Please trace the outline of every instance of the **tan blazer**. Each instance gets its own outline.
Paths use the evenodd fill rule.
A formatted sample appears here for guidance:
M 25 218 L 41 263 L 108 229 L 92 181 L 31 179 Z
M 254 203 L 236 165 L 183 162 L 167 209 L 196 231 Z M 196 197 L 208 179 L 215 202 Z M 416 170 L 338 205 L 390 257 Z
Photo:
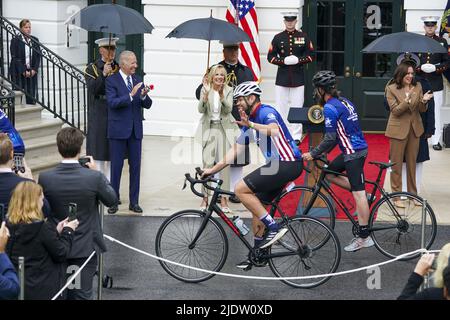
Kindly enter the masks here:
M 221 103 L 221 124 L 225 132 L 228 143 L 232 146 L 235 142 L 240 133 L 239 127 L 237 125 L 234 118 L 231 113 L 232 109 L 233 101 L 233 89 L 225 84 L 224 91 L 224 97 Z M 207 102 L 203 102 L 202 96 L 200 99 L 198 106 L 198 111 L 203 114 L 202 118 L 200 120 L 201 133 L 202 141 L 202 147 L 205 147 L 208 141 L 208 137 L 203 134 L 205 131 L 210 129 L 211 125 L 210 123 L 211 119 L 211 111 L 210 104 L 212 104 L 214 99 L 214 93 L 212 89 L 210 89 Z
M 402 89 L 397 89 L 397 85 L 395 83 L 391 84 L 386 87 L 385 93 L 390 110 L 389 118 L 385 134 L 387 137 L 402 140 L 407 138 L 411 125 L 415 135 L 418 139 L 424 132 L 424 127 L 419 112 L 425 112 L 427 109 L 427 104 L 422 103 L 423 96 L 421 84 L 418 82 L 411 92 L 411 104 L 404 101 L 406 97 Z

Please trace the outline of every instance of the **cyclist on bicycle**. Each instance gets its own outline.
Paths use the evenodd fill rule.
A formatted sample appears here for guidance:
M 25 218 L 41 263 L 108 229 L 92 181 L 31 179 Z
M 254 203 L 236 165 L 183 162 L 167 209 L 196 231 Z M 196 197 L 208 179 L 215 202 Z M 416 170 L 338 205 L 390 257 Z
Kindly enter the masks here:
M 241 84 L 235 88 L 233 97 L 239 109 L 241 120 L 236 122 L 242 127 L 241 134 L 234 145 L 227 153 L 224 159 L 209 169 L 204 169 L 203 177 L 215 174 L 233 162 L 245 149 L 245 145 L 255 138 L 253 131 L 256 131 L 256 141 L 267 161 L 266 164 L 244 177 L 237 185 L 235 189 L 236 194 L 243 204 L 253 215 L 252 225 L 254 236 L 255 248 L 265 249 L 285 235 L 287 228 L 281 227 L 268 213 L 261 201 L 270 202 L 281 192 L 287 183 L 294 180 L 302 174 L 303 164 L 300 151 L 296 145 L 285 123 L 280 115 L 273 107 L 261 103 L 260 98 L 262 91 L 257 83 L 249 81 Z M 236 266 L 242 269 L 249 270 L 251 266 L 250 260 L 246 260 Z M 268 231 L 264 233 L 266 227 Z
M 315 90 L 314 94 L 320 100 L 319 103 L 324 106 L 325 128 L 325 135 L 323 141 L 315 148 L 308 153 L 303 154 L 303 159 L 310 161 L 331 150 L 338 144 L 342 153 L 331 162 L 327 169 L 337 172 L 341 172 L 346 171 L 347 177 L 329 174 L 325 177 L 331 182 L 347 190 L 351 191 L 355 201 L 359 224 L 358 237 L 354 238 L 349 245 L 344 248 L 345 251 L 353 252 L 363 248 L 373 246 L 374 243 L 370 236 L 368 225 L 369 216 L 370 212 L 365 190 L 364 173 L 363 169 L 365 160 L 368 152 L 368 146 L 361 131 L 358 119 L 358 115 L 353 104 L 348 99 L 339 96 L 336 86 L 336 76 L 334 72 L 330 71 L 320 71 L 314 75 L 312 80 Z

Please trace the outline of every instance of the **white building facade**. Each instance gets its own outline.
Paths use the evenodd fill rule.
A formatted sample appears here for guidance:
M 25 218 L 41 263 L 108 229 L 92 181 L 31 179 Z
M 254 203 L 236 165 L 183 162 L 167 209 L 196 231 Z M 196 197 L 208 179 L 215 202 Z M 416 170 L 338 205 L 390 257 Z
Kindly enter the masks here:
M 144 35 L 144 50 L 142 63 L 146 83 L 154 85 L 155 89 L 151 92 L 153 107 L 145 112 L 144 131 L 146 135 L 183 136 L 193 136 L 201 115 L 197 112 L 197 101 L 195 97 L 195 90 L 200 83 L 207 64 L 207 41 L 201 40 L 164 38 L 175 27 L 186 20 L 210 16 L 211 9 L 214 18 L 224 19 L 229 0 L 141 0 L 144 15 L 155 27 L 152 34 Z M 32 21 L 32 32 L 46 46 L 80 69 L 84 69 L 88 59 L 88 39 L 86 31 L 70 28 L 68 38 L 67 27 L 64 23 L 71 14 L 88 5 L 88 0 L 2 0 L 2 15 L 17 25 L 20 20 L 26 17 Z M 302 14 L 308 0 L 255 0 L 258 15 L 260 52 L 263 99 L 266 103 L 275 104 L 275 79 L 277 67 L 268 63 L 266 57 L 270 42 L 274 35 L 285 28 L 280 12 L 287 11 L 300 10 L 299 27 L 302 27 Z M 422 23 L 419 16 L 432 15 L 442 16 L 447 0 L 424 1 L 420 0 L 399 0 L 403 6 L 407 31 L 423 33 Z M 449 84 L 446 83 L 444 106 L 442 113 L 444 123 L 450 123 L 450 95 Z M 222 60 L 222 46 L 214 40 L 211 44 L 211 64 Z

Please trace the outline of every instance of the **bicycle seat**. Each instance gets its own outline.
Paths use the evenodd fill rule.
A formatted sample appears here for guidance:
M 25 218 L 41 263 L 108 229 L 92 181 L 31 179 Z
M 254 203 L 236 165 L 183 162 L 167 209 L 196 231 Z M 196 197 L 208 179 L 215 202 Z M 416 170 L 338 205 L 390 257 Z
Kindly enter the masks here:
M 370 161 L 369 163 L 377 166 L 381 169 L 386 169 L 391 167 L 395 165 L 395 163 L 389 163 L 374 161 Z

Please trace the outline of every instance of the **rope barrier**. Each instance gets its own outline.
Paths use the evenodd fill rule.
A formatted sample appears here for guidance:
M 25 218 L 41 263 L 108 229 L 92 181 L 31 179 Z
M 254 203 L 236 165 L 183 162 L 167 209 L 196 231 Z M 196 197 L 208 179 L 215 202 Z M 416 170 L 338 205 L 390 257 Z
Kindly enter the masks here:
M 105 234 L 104 237 L 112 242 L 117 243 L 129 249 L 142 254 L 158 260 L 182 267 L 202 272 L 223 276 L 228 277 L 249 279 L 258 280 L 274 280 L 278 281 L 283 280 L 302 280 L 337 276 L 361 271 L 388 264 L 412 255 L 419 253 L 425 253 L 440 252 L 440 250 L 434 250 L 420 249 L 400 255 L 393 259 L 383 262 L 375 264 L 365 267 L 334 273 L 310 276 L 294 277 L 272 277 L 252 276 L 238 275 L 220 272 L 218 272 L 190 266 L 175 262 L 157 256 L 131 246 Z
M 68 280 L 65 285 L 51 300 L 55 300 L 61 295 L 64 290 L 68 288 L 68 286 L 72 284 L 73 281 L 83 269 L 96 253 L 94 250 L 91 254 L 83 264 Z

